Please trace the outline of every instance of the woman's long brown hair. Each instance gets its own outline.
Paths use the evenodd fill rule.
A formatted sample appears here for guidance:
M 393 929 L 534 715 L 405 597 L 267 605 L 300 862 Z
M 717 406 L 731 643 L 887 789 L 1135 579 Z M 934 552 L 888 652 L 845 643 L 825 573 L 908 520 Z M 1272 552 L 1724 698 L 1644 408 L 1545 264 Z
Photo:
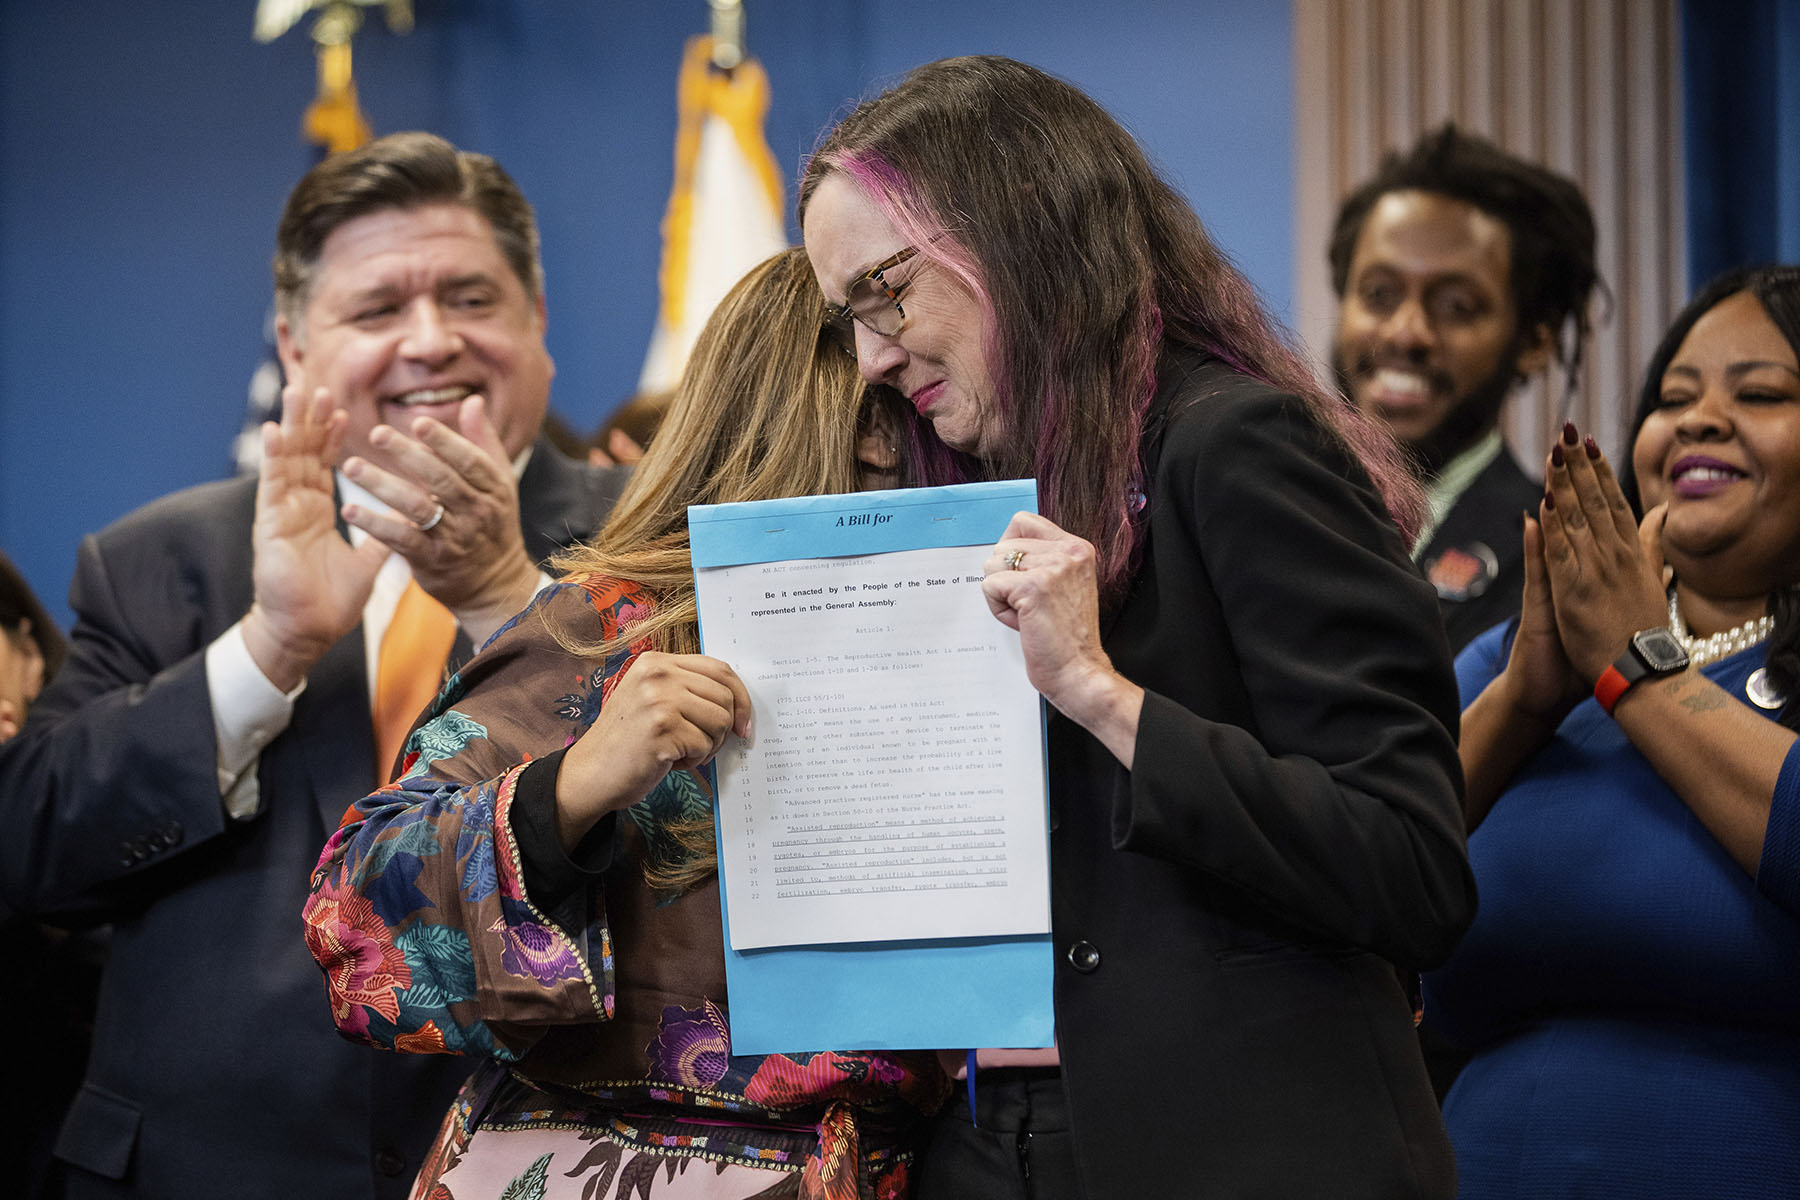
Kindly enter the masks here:
M 637 583 L 653 598 L 650 614 L 609 639 L 595 641 L 565 629 L 552 629 L 560 644 L 583 659 L 602 658 L 628 643 L 644 642 L 666 653 L 698 653 L 698 620 L 687 520 L 687 506 L 857 491 L 858 416 L 864 404 L 885 406 L 896 428 L 911 415 L 895 395 L 880 388 L 868 395 L 853 360 L 822 333 L 823 299 L 801 248 L 777 254 L 752 270 L 729 292 L 702 330 L 666 417 L 601 533 L 591 544 L 576 546 L 553 561 L 560 572 L 597 574 Z M 653 888 L 677 894 L 699 884 L 715 870 L 713 821 L 709 817 L 662 827 L 680 848 L 670 859 L 646 862 L 645 877 Z

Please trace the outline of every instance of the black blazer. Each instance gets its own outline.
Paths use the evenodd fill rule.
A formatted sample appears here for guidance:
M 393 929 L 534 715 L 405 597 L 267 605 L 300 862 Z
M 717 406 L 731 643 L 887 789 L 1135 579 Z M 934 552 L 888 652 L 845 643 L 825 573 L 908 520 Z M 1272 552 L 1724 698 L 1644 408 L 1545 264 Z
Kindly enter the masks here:
M 63 1127 L 56 1154 L 72 1165 L 69 1196 L 402 1197 L 468 1065 L 457 1059 L 375 1054 L 336 1035 L 318 969 L 304 947 L 300 917 L 311 867 L 346 806 L 369 790 L 376 769 L 361 628 L 342 639 L 310 673 L 288 728 L 265 748 L 258 765 L 263 811 L 247 823 L 230 822 L 221 803 L 203 652 L 250 608 L 255 479 L 242 478 L 194 487 L 156 501 L 82 541 L 70 601 L 77 615 L 68 662 L 32 710 L 25 730 L 0 749 L 0 885 L 15 908 L 61 923 L 114 922 L 87 1079 Z M 541 438 L 519 486 L 527 549 L 536 559 L 594 532 L 622 486 L 623 470 L 598 471 L 566 460 Z
M 1461 553 L 1489 565 L 1478 590 L 1456 586 L 1438 587 L 1439 606 L 1454 655 L 1481 633 L 1519 613 L 1522 597 L 1523 578 L 1522 513 L 1537 511 L 1544 485 L 1529 478 L 1508 450 L 1503 449 L 1458 498 L 1418 558 L 1429 579 L 1445 555 Z
M 1460 809 L 1456 689 L 1434 601 L 1362 469 L 1298 402 L 1211 360 L 1164 369 L 1151 428 L 1147 543 L 1132 591 L 1104 638 L 1115 667 L 1148 690 L 1130 773 L 1084 730 L 1056 715 L 1050 728 L 1057 1037 L 1081 1179 L 1090 1197 L 1448 1197 L 1454 1194 L 1453 1161 L 1415 1038 L 1410 1005 L 1395 969 L 1441 963 L 1473 916 L 1474 894 Z

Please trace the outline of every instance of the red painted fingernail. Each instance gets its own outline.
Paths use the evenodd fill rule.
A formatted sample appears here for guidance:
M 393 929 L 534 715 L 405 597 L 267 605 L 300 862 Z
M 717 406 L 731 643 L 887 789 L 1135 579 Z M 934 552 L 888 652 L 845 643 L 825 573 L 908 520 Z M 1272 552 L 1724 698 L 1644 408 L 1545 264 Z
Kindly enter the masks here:
M 1601 456 L 1601 451 L 1593 437 L 1590 436 L 1584 439 L 1584 446 L 1590 460 L 1598 460 Z
M 1570 446 L 1576 445 L 1579 439 L 1578 430 L 1572 421 L 1565 421 L 1562 433 L 1564 443 Z
M 1553 494 L 1548 490 L 1545 491 L 1543 503 L 1546 511 L 1554 511 L 1555 503 Z
M 1562 445 L 1560 442 L 1553 445 L 1550 457 L 1552 465 L 1559 468 L 1563 466 L 1565 461 Z

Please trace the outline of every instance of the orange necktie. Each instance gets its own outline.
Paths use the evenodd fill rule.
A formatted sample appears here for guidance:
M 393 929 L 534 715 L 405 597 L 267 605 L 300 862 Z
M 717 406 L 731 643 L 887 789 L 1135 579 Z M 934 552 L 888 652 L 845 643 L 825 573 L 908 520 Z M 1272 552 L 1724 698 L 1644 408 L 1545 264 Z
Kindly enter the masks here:
M 377 784 L 387 784 L 397 756 L 416 717 L 436 695 L 442 683 L 445 664 L 455 640 L 456 620 L 447 608 L 426 593 L 415 581 L 409 581 L 382 639 L 377 666 L 377 679 L 372 709 L 375 736 Z

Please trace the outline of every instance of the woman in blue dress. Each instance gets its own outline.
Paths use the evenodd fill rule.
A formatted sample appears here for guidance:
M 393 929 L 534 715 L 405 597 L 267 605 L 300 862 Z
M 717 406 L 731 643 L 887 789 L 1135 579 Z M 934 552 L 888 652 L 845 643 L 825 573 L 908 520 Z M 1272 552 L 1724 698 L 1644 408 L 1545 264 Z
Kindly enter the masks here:
M 1633 425 L 1630 467 L 1618 482 L 1597 446 L 1567 425 L 1546 466 L 1546 497 L 1524 531 L 1528 570 L 1521 621 L 1478 638 L 1459 659 L 1470 852 L 1482 900 L 1477 920 L 1446 967 L 1426 978 L 1426 1005 L 1474 1054 L 1444 1105 L 1464 1197 L 1800 1197 L 1800 763 L 1795 731 L 1800 702 L 1800 267 L 1737 271 L 1710 283 L 1679 316 L 1652 358 Z

